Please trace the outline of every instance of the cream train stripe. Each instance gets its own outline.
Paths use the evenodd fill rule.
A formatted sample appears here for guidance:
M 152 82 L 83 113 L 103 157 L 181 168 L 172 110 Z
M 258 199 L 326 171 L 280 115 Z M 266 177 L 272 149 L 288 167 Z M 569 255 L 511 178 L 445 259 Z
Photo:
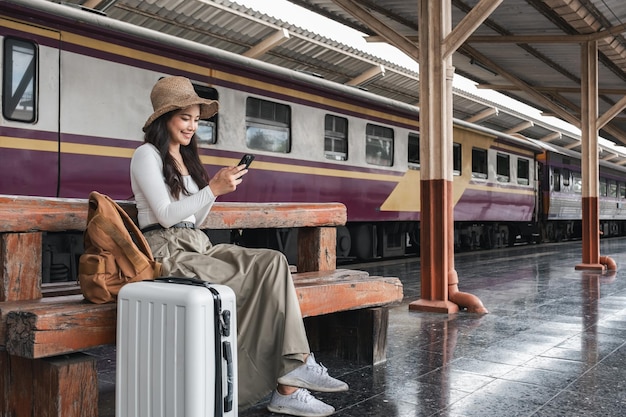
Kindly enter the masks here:
M 338 178 L 357 179 L 375 181 L 393 182 L 397 183 L 402 178 L 401 173 L 397 175 L 391 175 L 367 173 L 355 171 L 349 171 L 341 169 L 324 168 L 286 164 L 271 162 L 263 162 L 255 160 L 251 170 L 257 169 L 266 170 L 277 172 L 283 172 L 322 176 Z M 201 159 L 203 163 L 220 166 L 230 166 L 238 163 L 238 159 L 229 158 L 211 157 L 203 156 Z
M 535 193 L 534 189 L 530 188 L 518 188 L 519 186 L 512 185 L 494 186 L 480 185 L 470 184 L 466 186 L 465 190 L 472 190 L 488 192 L 492 192 L 512 194 L 530 195 L 534 195 Z

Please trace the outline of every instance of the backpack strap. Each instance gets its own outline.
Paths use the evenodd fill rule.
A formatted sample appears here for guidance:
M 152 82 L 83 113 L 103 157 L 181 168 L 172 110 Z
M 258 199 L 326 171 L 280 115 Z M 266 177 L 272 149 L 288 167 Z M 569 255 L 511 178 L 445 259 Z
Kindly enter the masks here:
M 142 252 L 151 260 L 154 261 L 153 255 L 145 237 L 141 231 L 135 223 L 130 217 L 124 209 L 107 195 L 103 195 L 118 211 L 123 221 L 129 232 L 136 240 L 137 245 Z M 132 246 L 128 245 L 131 249 L 132 251 Z
M 136 272 L 141 271 L 149 266 L 149 261 L 141 256 L 142 252 L 138 252 L 137 247 L 133 242 L 126 239 L 124 237 L 120 232 L 105 216 L 97 215 L 92 220 L 93 225 L 103 231 L 115 244 L 120 249 L 123 254 L 131 263 Z

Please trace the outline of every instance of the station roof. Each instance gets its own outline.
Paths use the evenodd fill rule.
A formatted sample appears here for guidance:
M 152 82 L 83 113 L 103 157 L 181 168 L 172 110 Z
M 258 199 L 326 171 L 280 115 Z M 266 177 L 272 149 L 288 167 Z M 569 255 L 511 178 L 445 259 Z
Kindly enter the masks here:
M 557 117 L 575 124 L 581 117 L 581 44 L 591 40 L 598 40 L 598 69 L 599 115 L 615 115 L 601 131 L 602 135 L 622 145 L 626 145 L 626 37 L 626 2 L 622 0 L 504 0 L 453 55 L 453 64 L 457 72 L 487 88 L 494 89 Z M 418 2 L 390 0 L 290 0 L 295 3 L 368 34 L 371 40 L 384 40 L 398 47 L 409 54 L 417 54 L 418 28 Z M 478 4 L 479 0 L 451 0 L 453 28 Z
M 505 0 L 452 57 L 456 72 L 478 83 L 480 88 L 491 88 L 564 120 L 563 111 L 570 117 L 580 118 L 581 41 L 598 32 L 611 31 L 599 43 L 599 103 L 601 115 L 626 101 L 626 38 L 626 3 L 622 0 Z M 338 83 L 355 85 L 379 95 L 415 105 L 419 105 L 419 73 L 228 0 L 65 0 L 63 3 L 99 10 L 112 18 L 261 60 L 285 68 L 311 73 Z M 417 45 L 417 1 L 378 0 L 289 0 L 294 3 L 356 29 L 367 35 L 370 41 L 387 41 L 408 53 L 406 45 Z M 569 149 L 580 150 L 580 136 L 565 129 L 462 90 L 454 89 L 454 117 L 504 132 L 546 141 Z M 626 146 L 626 114 L 621 110 L 601 132 L 602 136 L 620 145 Z M 626 152 L 604 144 L 600 149 L 599 158 L 626 166 Z M 479 0 L 452 0 L 453 26 L 457 24 Z M 393 42 L 400 35 L 408 44 Z

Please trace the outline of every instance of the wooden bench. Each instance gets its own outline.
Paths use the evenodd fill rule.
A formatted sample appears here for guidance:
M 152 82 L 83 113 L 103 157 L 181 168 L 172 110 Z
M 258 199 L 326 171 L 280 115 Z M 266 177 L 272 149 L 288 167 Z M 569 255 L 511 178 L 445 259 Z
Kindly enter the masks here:
M 81 352 L 90 348 L 115 343 L 116 304 L 95 305 L 84 300 L 76 283 L 42 284 L 42 240 L 45 232 L 83 231 L 86 223 L 87 201 L 80 199 L 63 199 L 9 196 L 0 196 L 0 344 L 0 416 L 98 416 L 98 396 L 97 371 L 94 358 Z M 385 360 L 388 307 L 402 301 L 402 286 L 398 278 L 368 276 L 366 272 L 336 268 L 335 246 L 336 226 L 346 224 L 346 207 L 336 203 L 216 203 L 202 228 L 216 229 L 298 228 L 298 256 L 293 277 L 312 350 L 325 351 L 360 362 L 377 363 Z M 123 202 L 122 206 L 134 217 L 136 212 L 133 202 Z

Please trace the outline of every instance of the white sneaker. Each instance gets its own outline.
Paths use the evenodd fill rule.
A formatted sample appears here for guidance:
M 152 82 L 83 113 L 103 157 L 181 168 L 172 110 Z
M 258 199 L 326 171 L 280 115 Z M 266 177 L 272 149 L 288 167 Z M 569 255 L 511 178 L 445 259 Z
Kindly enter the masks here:
M 267 407 L 270 412 L 285 414 L 302 417 L 324 417 L 333 414 L 335 410 L 332 406 L 328 405 L 312 396 L 308 390 L 300 388 L 293 393 L 288 395 L 282 395 L 276 389 L 272 394 L 271 400 Z
M 310 353 L 306 361 L 306 363 L 278 379 L 278 383 L 284 385 L 298 387 L 320 392 L 338 392 L 348 390 L 348 385 L 344 382 L 334 378 L 329 375 L 326 367 L 316 362 L 313 353 Z

